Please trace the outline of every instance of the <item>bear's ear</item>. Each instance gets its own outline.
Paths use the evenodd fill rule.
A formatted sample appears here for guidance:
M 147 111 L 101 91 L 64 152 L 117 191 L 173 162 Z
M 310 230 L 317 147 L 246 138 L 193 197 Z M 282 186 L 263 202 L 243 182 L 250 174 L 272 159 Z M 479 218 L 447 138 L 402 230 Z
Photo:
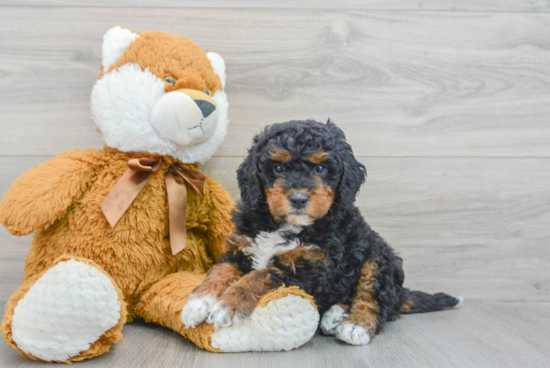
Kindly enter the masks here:
M 208 52 L 206 55 L 210 61 L 215 73 L 218 75 L 221 80 L 222 84 L 222 88 L 226 88 L 225 87 L 226 82 L 225 63 L 222 57 L 218 54 L 214 52 Z
M 121 28 L 120 26 L 115 26 L 107 31 L 103 38 L 102 51 L 102 61 L 103 71 L 106 72 L 113 64 L 114 66 L 129 46 L 139 35 L 130 31 L 130 30 Z

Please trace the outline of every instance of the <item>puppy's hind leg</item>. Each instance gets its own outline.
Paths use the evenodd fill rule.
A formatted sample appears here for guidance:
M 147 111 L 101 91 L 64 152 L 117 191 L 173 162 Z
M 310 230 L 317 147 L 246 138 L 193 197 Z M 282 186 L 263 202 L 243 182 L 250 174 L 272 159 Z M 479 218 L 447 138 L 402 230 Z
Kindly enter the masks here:
M 349 306 L 342 304 L 335 304 L 328 310 L 322 315 L 320 326 L 323 334 L 328 335 L 336 335 L 336 329 L 338 325 L 346 319 L 349 315 Z
M 355 296 L 352 301 L 349 315 L 336 327 L 336 337 L 340 340 L 353 345 L 367 345 L 375 335 L 379 322 L 377 314 L 378 305 L 375 299 L 374 285 L 376 281 L 376 274 L 377 264 L 373 262 L 366 262 L 361 271 L 361 275 Z

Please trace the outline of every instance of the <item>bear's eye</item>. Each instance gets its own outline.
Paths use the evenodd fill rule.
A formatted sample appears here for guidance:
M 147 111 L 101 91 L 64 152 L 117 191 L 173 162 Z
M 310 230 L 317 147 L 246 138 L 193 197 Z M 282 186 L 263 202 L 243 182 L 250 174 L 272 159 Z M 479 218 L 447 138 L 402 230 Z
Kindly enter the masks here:
M 175 85 L 176 81 L 176 79 L 170 76 L 164 79 L 164 81 L 170 84 Z
M 206 89 L 205 88 L 204 93 L 210 96 L 210 93 L 208 89 Z
M 325 172 L 326 171 L 326 167 L 323 165 L 317 165 L 315 168 L 316 172 L 321 174 Z
M 282 173 L 284 170 L 284 166 L 280 165 L 276 165 L 274 168 L 274 171 L 277 173 Z

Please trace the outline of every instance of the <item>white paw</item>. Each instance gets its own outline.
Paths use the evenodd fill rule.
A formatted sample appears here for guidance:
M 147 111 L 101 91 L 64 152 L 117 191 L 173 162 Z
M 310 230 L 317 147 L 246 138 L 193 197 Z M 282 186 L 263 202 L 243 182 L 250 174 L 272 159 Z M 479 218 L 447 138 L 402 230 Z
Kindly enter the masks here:
M 213 296 L 209 295 L 201 297 L 196 296 L 192 294 L 189 297 L 187 302 L 183 308 L 181 314 L 181 318 L 184 325 L 186 329 L 195 327 L 204 321 L 215 304 L 218 299 Z
M 121 303 L 114 285 L 108 277 L 95 267 L 80 261 L 72 259 L 58 263 L 39 278 L 15 307 L 12 323 L 13 340 L 21 350 L 43 360 L 50 361 L 63 361 L 76 356 L 85 351 L 107 331 L 116 325 L 121 317 Z
M 322 330 L 324 334 L 329 335 L 336 335 L 336 328 L 349 314 L 348 310 L 338 305 L 333 305 L 328 311 L 323 314 L 320 325 Z
M 219 301 L 212 309 L 207 319 L 207 323 L 213 324 L 217 328 L 224 327 L 228 327 L 234 324 L 238 324 L 242 322 L 245 317 L 226 307 L 225 303 Z
M 343 323 L 336 327 L 336 338 L 349 344 L 354 345 L 365 345 L 369 343 L 371 339 L 369 331 L 363 327 L 350 323 Z

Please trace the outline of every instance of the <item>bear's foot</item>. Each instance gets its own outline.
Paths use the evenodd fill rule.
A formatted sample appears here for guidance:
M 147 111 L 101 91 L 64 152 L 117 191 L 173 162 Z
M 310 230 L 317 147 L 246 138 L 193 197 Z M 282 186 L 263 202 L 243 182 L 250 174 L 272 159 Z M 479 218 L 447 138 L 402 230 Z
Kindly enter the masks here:
M 294 349 L 308 342 L 317 331 L 319 320 L 319 314 L 312 297 L 296 286 L 282 287 L 265 295 L 259 300 L 251 314 L 241 322 L 217 329 L 206 321 L 199 323 L 206 318 L 217 299 L 203 301 L 194 297 L 187 306 L 188 300 L 194 289 L 204 281 L 206 275 L 187 272 L 179 272 L 167 276 L 151 287 L 142 297 L 136 308 L 136 313 L 147 322 L 158 323 L 181 334 L 201 348 L 213 352 L 279 351 Z M 197 327 L 191 328 L 195 323 Z
M 120 332 L 126 319 L 126 312 L 121 292 L 110 277 L 105 273 L 92 261 L 77 258 L 63 257 L 44 273 L 25 284 L 14 295 L 7 306 L 6 315 L 3 322 L 2 331 L 9 345 L 15 348 L 28 357 L 48 361 L 61 361 L 65 362 L 76 361 L 99 355 L 108 350 L 111 344 L 122 338 Z
M 296 287 L 285 288 L 283 287 L 265 296 L 261 299 L 251 315 L 239 323 L 213 331 L 211 338 L 211 347 L 223 352 L 270 351 L 288 351 L 307 343 L 315 333 L 319 322 L 319 314 L 310 296 Z

